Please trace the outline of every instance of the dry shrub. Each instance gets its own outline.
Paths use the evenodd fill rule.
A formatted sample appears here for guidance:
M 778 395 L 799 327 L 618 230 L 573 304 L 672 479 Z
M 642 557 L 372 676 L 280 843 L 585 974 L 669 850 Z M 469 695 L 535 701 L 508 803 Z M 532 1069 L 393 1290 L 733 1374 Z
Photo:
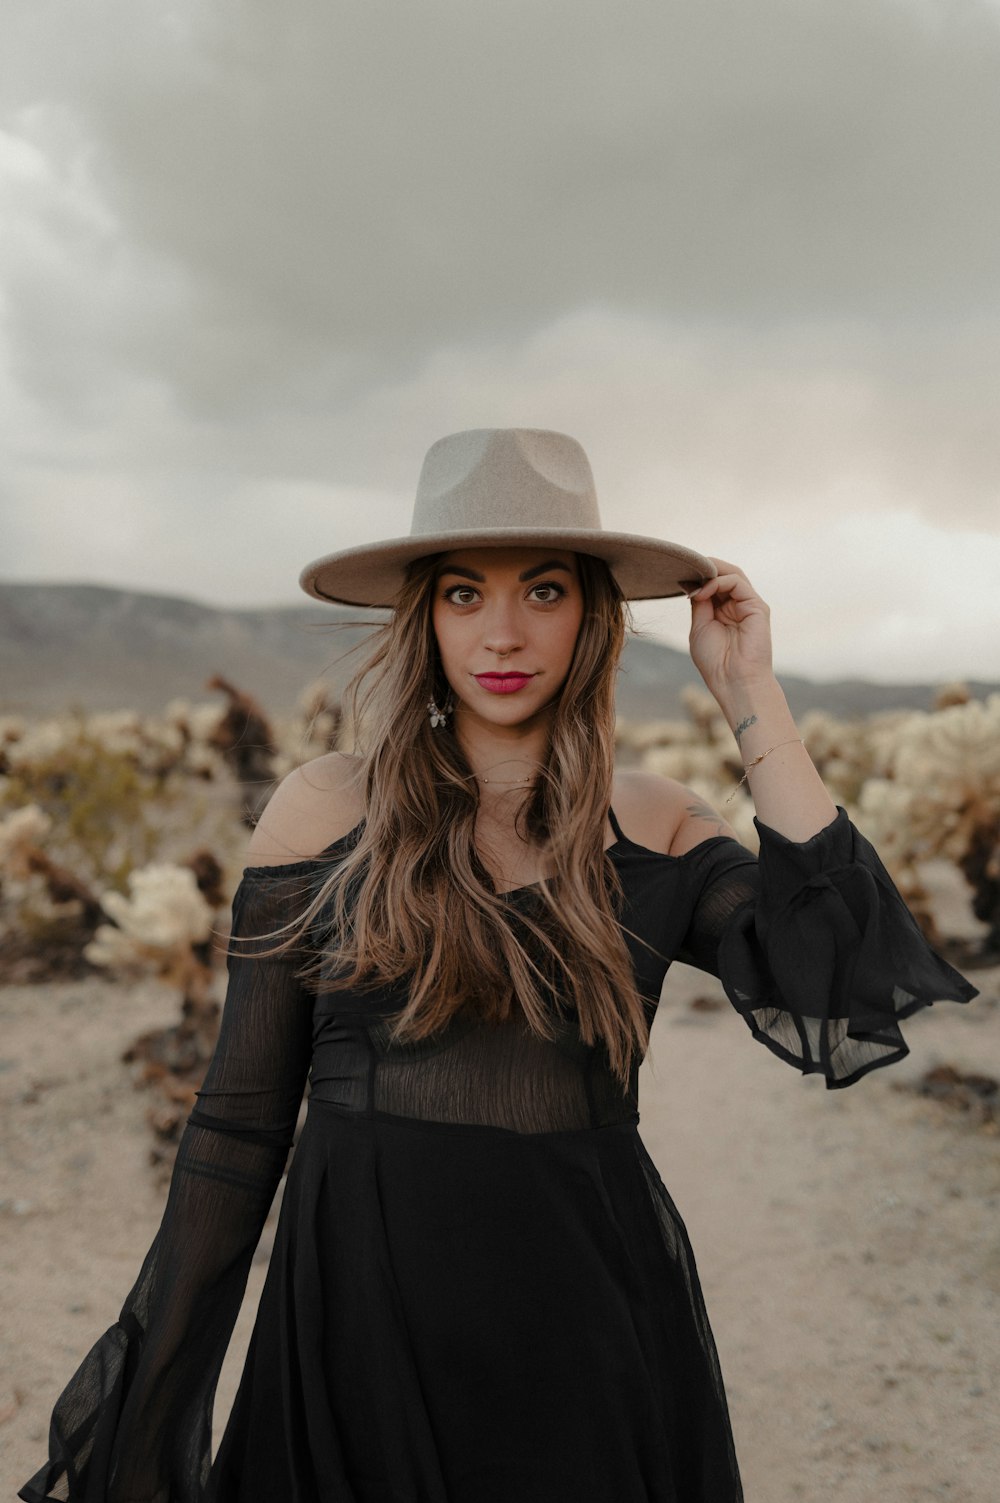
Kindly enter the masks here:
M 268 716 L 260 704 L 249 694 L 219 675 L 214 675 L 205 687 L 224 693 L 228 702 L 224 713 L 210 737 L 210 745 L 220 753 L 241 787 L 243 798 L 241 816 L 245 824 L 252 825 L 262 803 L 266 798 L 277 774 L 277 741 Z
M 951 1064 L 941 1064 L 929 1069 L 913 1084 L 896 1082 L 895 1089 L 913 1092 L 931 1100 L 952 1112 L 963 1116 L 968 1124 L 992 1132 L 1000 1131 L 1000 1083 L 995 1077 L 975 1072 L 963 1072 Z
M 149 861 L 156 847 L 163 812 L 175 803 L 178 790 L 165 784 L 160 774 L 140 768 L 129 751 L 111 749 L 82 729 L 30 757 L 11 762 L 0 794 L 0 811 L 35 805 L 51 819 L 54 858 L 88 888 L 109 885 L 123 891 L 129 872 Z

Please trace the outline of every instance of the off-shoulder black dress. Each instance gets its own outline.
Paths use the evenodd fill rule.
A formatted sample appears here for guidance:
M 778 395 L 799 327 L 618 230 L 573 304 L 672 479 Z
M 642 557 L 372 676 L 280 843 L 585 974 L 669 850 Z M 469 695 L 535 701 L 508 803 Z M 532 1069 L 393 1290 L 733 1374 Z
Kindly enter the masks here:
M 179 1149 L 162 1224 L 117 1323 L 98 1340 L 58 1400 L 50 1424 L 50 1459 L 19 1492 L 19 1499 L 103 1503 L 736 1503 L 742 1496 L 722 1377 L 686 1230 L 638 1132 L 637 1066 L 627 1093 L 611 1074 L 604 1048 L 586 1046 L 565 1022 L 554 1042 L 541 1041 L 519 1022 L 493 1026 L 462 1016 L 438 1036 L 406 1047 L 387 1047 L 385 1016 L 402 1006 L 401 992 L 309 994 L 295 977 L 302 957 L 257 958 L 233 958 L 218 1047 Z M 838 805 L 837 817 L 809 841 L 794 843 L 758 820 L 759 859 L 730 837 L 713 837 L 678 858 L 651 852 L 621 834 L 608 852 L 626 893 L 621 919 L 651 1018 L 672 958 L 717 975 L 754 1036 L 791 1064 L 840 1088 L 907 1053 L 897 1020 L 936 1000 L 969 1001 L 978 991 L 929 948 L 873 848 Z M 308 1076 L 308 1112 L 287 1176 L 269 1268 L 241 1384 L 213 1465 L 210 1416 L 217 1379 L 245 1288 L 250 1262 L 285 1165 Z M 234 934 L 251 937 L 284 922 L 357 831 L 313 861 L 247 870 L 234 899 Z M 512 910 L 541 900 L 535 887 L 509 892 Z

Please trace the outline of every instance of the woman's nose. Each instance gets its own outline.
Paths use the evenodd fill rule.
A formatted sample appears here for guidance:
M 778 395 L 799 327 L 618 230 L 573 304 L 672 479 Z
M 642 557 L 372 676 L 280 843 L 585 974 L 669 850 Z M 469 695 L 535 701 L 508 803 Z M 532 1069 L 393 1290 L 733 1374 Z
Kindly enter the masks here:
M 495 603 L 487 622 L 483 640 L 486 648 L 501 657 L 506 656 L 518 646 L 522 644 L 522 634 L 517 622 L 515 612 L 511 607 Z

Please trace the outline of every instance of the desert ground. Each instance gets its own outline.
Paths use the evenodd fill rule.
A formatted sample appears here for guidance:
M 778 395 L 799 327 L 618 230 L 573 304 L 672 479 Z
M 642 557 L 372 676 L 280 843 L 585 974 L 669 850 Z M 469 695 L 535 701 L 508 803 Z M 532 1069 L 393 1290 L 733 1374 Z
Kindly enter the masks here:
M 994 1503 L 1000 1457 L 1000 1141 L 996 1127 L 911 1089 L 934 1064 L 1000 1076 L 1000 968 L 968 972 L 982 994 L 968 1005 L 942 1003 L 904 1022 L 910 1057 L 839 1092 L 790 1068 L 752 1039 L 715 978 L 676 964 L 669 973 L 641 1080 L 641 1134 L 688 1225 L 720 1354 L 748 1503 L 925 1503 Z M 114 1322 L 159 1223 L 166 1192 L 149 1167 L 148 1092 L 136 1089 L 120 1053 L 137 1033 L 175 1019 L 178 996 L 161 982 L 121 983 L 90 975 L 83 980 L 0 988 L 0 1125 L 4 1167 L 0 1198 L 3 1346 L 0 1355 L 1 1496 L 8 1499 L 45 1458 L 49 1414 L 58 1393 L 96 1338 Z M 238 1381 L 274 1230 L 277 1200 L 260 1243 L 220 1384 L 215 1415 L 218 1440 Z M 976 933 L 957 872 L 929 862 L 938 919 L 948 934 Z

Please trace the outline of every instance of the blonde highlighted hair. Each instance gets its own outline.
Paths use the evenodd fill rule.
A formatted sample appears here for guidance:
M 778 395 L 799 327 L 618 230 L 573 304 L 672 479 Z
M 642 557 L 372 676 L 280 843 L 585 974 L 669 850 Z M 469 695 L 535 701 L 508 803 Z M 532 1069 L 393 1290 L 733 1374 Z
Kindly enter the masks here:
M 614 764 L 615 684 L 631 613 L 611 572 L 602 559 L 576 554 L 584 608 L 570 669 L 554 707 L 547 753 L 538 782 L 523 794 L 516 821 L 521 835 L 539 847 L 553 875 L 533 886 L 540 904 L 513 903 L 496 890 L 473 841 L 479 797 L 475 777 L 450 728 L 431 728 L 427 707 L 432 696 L 441 704 L 447 691 L 431 618 L 438 554 L 414 562 L 392 615 L 375 633 L 371 649 L 345 690 L 350 717 L 363 732 L 357 749 L 366 814 L 347 853 L 340 854 L 296 923 L 290 943 L 321 915 L 322 949 L 300 974 L 326 991 L 375 988 L 408 981 L 408 1002 L 391 1019 L 392 1039 L 423 1039 L 468 1009 L 487 1021 L 503 1021 L 519 1008 L 532 1030 L 545 1039 L 556 1036 L 551 1020 L 573 1010 L 584 1043 L 606 1045 L 612 1071 L 627 1085 L 636 1050 L 645 1055 L 650 1024 L 619 923 L 623 897 L 618 873 L 604 846 Z

